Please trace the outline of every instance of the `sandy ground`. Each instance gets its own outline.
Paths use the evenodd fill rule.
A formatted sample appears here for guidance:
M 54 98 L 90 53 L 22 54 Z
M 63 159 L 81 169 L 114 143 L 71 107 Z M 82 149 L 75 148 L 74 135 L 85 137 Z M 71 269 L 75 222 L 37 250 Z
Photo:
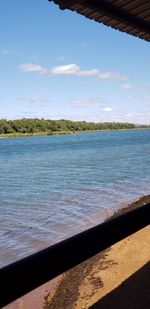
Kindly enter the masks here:
M 83 263 L 83 269 L 78 270 L 74 268 L 74 272 L 67 273 L 54 295 L 49 295 L 47 308 L 52 309 L 60 308 L 63 309 L 72 309 L 74 308 L 79 309 L 83 308 L 104 309 L 110 308 L 117 309 L 115 308 L 123 309 L 127 308 L 132 309 L 150 309 L 150 225 L 129 237 L 112 246 L 111 250 L 106 251 L 103 255 L 97 255 L 93 260 L 89 261 L 89 265 Z M 82 280 L 77 281 L 78 271 L 82 272 Z
M 80 309 L 84 308 L 99 309 L 117 309 L 115 308 L 122 309 L 150 309 L 150 226 L 147 227 L 128 237 L 103 252 L 65 273 L 62 280 L 59 284 L 55 293 L 50 293 L 47 297 L 47 302 L 44 308 L 51 309 Z M 150 201 L 150 196 L 148 197 L 143 197 L 138 201 L 129 206 L 131 208 Z
M 146 228 L 125 239 L 112 247 L 105 259 L 104 265 L 100 268 L 98 264 L 93 267 L 92 271 L 94 279 L 98 278 L 103 282 L 103 286 L 97 289 L 90 283 L 89 278 L 86 278 L 79 288 L 80 296 L 76 303 L 75 308 L 90 308 L 88 307 L 97 308 L 106 308 L 99 300 L 102 299 L 104 303 L 104 297 L 110 293 L 115 289 L 122 284 L 127 286 L 128 278 L 131 278 L 133 274 L 140 270 L 143 266 L 147 265 L 147 284 L 150 292 L 150 231 L 150 227 L 146 227 Z M 140 295 L 142 287 L 139 286 L 135 294 L 130 295 L 130 300 L 127 297 L 125 307 L 123 303 L 122 305 L 120 299 L 116 299 L 113 307 L 112 306 L 112 297 L 109 297 L 107 301 L 105 300 L 105 304 L 107 304 L 107 308 L 115 308 L 117 304 L 121 308 L 134 307 L 138 305 L 137 309 L 138 308 L 146 308 L 145 299 L 144 300 L 142 292 L 142 303 L 140 307 Z M 127 292 L 125 287 L 123 287 L 122 292 L 124 293 L 129 292 L 129 288 L 133 287 L 131 282 L 131 287 L 127 287 Z M 149 305 L 147 305 L 147 308 L 150 308 L 150 294 L 149 296 Z M 99 306 L 91 306 L 98 302 Z M 145 291 L 144 294 L 145 298 L 147 297 L 145 288 L 144 286 Z M 92 290 L 93 295 L 89 296 Z M 139 284 L 143 285 L 142 280 Z M 128 300 L 128 306 L 126 305 Z M 138 296 L 138 299 L 135 298 Z
M 42 309 L 43 307 L 46 309 L 83 309 L 87 308 L 94 309 L 105 309 L 109 308 L 114 309 L 123 309 L 127 308 L 132 309 L 150 309 L 150 226 L 147 227 L 130 236 L 116 244 L 115 245 L 72 269 L 61 276 L 26 295 L 4 308 L 7 309 Z M 146 202 L 150 202 L 150 196 L 141 198 L 127 207 L 133 208 Z

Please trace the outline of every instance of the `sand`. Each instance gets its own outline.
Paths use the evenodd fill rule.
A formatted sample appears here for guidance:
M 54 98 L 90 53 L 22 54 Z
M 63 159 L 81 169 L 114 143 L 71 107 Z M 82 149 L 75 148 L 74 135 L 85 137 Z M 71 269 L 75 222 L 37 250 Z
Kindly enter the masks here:
M 45 307 L 51 309 L 61 308 L 70 309 L 77 308 L 75 309 L 88 308 L 94 309 L 111 308 L 115 309 L 118 308 L 127 308 L 150 309 L 150 230 L 149 226 L 128 237 L 111 247 L 111 249 L 102 254 L 98 255 L 86 264 L 82 265 L 82 269 L 74 269 L 66 274 L 57 289 L 53 297 L 50 293 L 48 300 L 49 304 Z M 77 279 L 80 270 L 83 276 L 81 280 Z
M 80 309 L 84 308 L 99 309 L 115 308 L 123 309 L 127 308 L 132 309 L 150 309 L 150 226 L 148 226 L 119 242 L 103 252 L 65 273 L 55 292 L 56 293 L 49 293 L 47 297 L 47 301 L 45 305 L 45 309 Z M 150 196 L 140 198 L 138 201 L 128 206 L 131 208 L 135 207 L 144 203 L 150 201 Z

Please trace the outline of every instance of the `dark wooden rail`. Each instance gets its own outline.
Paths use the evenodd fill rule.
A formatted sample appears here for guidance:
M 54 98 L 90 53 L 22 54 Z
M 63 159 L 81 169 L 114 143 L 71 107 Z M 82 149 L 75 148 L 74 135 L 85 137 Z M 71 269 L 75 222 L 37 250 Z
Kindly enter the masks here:
M 39 252 L 5 267 L 0 270 L 0 307 L 2 307 L 43 284 L 76 265 L 82 262 L 119 241 L 146 226 L 150 223 L 150 203 L 149 203 L 127 212 L 128 213 L 121 214 L 101 224 L 89 229 L 59 243 L 49 247 Z

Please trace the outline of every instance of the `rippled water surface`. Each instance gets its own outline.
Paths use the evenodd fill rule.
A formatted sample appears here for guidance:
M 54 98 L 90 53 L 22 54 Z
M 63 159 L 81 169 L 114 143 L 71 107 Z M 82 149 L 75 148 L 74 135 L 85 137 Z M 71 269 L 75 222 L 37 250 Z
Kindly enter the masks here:
M 131 201 L 139 197 L 140 195 L 149 193 L 150 173 L 150 130 L 102 132 L 67 135 L 6 139 L 0 139 L 0 267 L 21 258 L 38 250 L 91 226 L 103 221 L 106 216 L 115 208 L 119 207 L 122 203 Z

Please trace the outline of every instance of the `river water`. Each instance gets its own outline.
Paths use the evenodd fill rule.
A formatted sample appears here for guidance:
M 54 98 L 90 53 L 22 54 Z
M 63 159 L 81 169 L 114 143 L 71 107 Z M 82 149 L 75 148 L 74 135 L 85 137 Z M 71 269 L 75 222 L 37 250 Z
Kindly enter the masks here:
M 55 136 L 0 139 L 0 267 L 1 267 L 72 235 L 101 222 L 116 209 L 123 204 L 138 199 L 141 195 L 150 193 L 150 130 L 135 130 L 131 131 L 114 131 L 87 133 L 83 133 L 68 135 L 59 135 Z

